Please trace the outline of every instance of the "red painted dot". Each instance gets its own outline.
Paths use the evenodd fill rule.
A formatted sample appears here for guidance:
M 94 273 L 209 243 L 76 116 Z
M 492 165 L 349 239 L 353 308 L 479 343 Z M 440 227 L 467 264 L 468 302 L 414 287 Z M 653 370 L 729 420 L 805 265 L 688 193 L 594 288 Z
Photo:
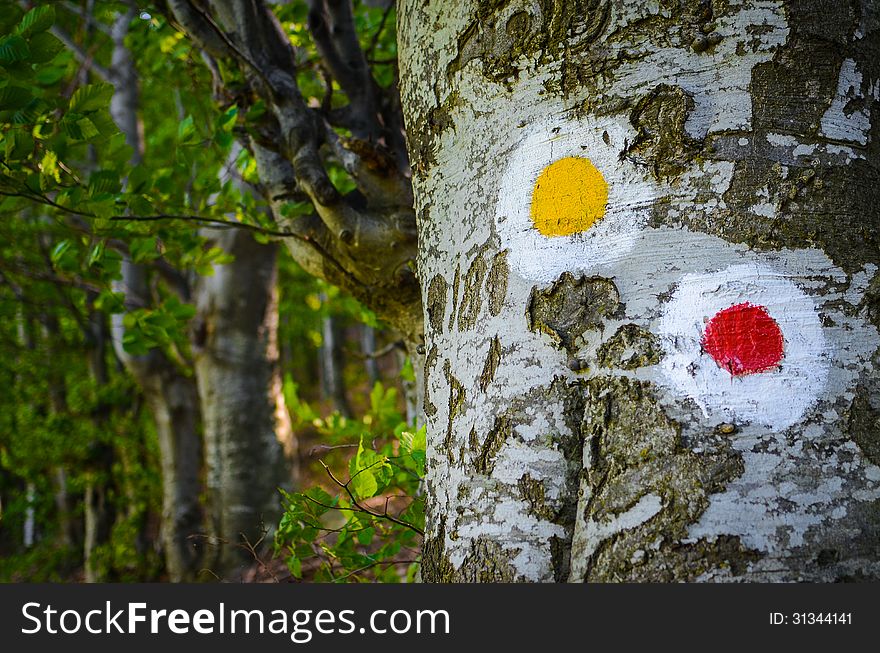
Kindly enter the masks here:
M 715 361 L 721 367 L 734 376 L 741 376 L 776 369 L 783 357 L 783 336 L 780 328 L 765 307 L 746 302 L 729 307 L 718 312 L 708 321 L 702 339 L 702 347 Z

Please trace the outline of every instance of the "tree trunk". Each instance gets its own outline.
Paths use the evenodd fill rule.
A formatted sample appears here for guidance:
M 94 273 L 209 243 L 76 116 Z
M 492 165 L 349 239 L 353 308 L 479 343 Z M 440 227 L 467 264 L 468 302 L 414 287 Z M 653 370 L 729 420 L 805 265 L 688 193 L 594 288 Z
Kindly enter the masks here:
M 277 488 L 291 489 L 295 464 L 296 446 L 283 394 L 278 359 L 278 301 L 276 283 L 277 244 L 264 245 L 257 243 L 248 231 L 207 229 L 202 232 L 211 242 L 233 256 L 234 262 L 215 266 L 213 275 L 201 279 L 195 291 L 197 314 L 194 335 L 195 360 L 204 423 L 211 529 L 217 547 L 208 565 L 225 580 L 241 572 L 244 565 L 254 564 L 254 554 L 247 545 L 254 545 L 273 529 L 281 513 L 281 498 Z
M 322 393 L 324 398 L 331 400 L 335 409 L 342 415 L 349 418 L 353 415 L 347 396 L 344 374 L 344 355 L 342 349 L 343 340 L 339 326 L 335 317 L 328 313 L 322 319 L 322 338 L 320 350 Z M 324 293 L 320 293 L 321 304 L 326 305 L 328 296 Z
M 68 411 L 66 382 L 62 371 L 51 365 L 57 354 L 56 340 L 60 337 L 58 321 L 54 316 L 44 315 L 41 318 L 43 334 L 43 339 L 46 351 L 46 368 L 48 372 L 49 409 L 53 415 L 60 416 L 66 415 Z M 72 502 L 68 492 L 67 473 L 63 466 L 58 466 L 53 469 L 55 501 L 59 524 L 58 545 L 64 548 L 72 548 L 77 540 L 77 525 L 74 519 Z
M 877 208 L 880 198 L 880 26 L 876 2 L 838 3 L 757 1 L 650 3 L 622 0 L 404 2 L 398 3 L 401 75 L 419 221 L 419 270 L 425 299 L 429 517 L 422 576 L 428 581 L 828 581 L 880 578 L 880 409 Z
M 374 328 L 365 324 L 359 325 L 361 346 L 361 352 L 364 357 L 364 364 L 369 384 L 372 387 L 381 380 L 378 363 L 376 356 L 376 333 Z
M 182 373 L 158 348 L 143 356 L 131 356 L 122 346 L 124 331 L 121 314 L 113 315 L 113 341 L 117 354 L 140 387 L 156 426 L 161 464 L 163 496 L 161 535 L 169 577 L 174 582 L 193 579 L 198 569 L 201 555 L 202 513 L 200 502 L 201 487 L 202 449 L 200 427 L 199 399 L 195 379 Z M 143 267 L 126 260 L 123 264 L 123 278 L 117 288 L 125 290 L 127 305 L 134 307 L 143 306 L 148 295 L 146 272 Z
M 154 349 L 144 356 L 131 356 L 123 347 L 124 326 L 122 314 L 113 315 L 113 342 L 117 355 L 141 388 L 156 425 L 162 469 L 163 501 L 161 536 L 165 553 L 166 568 L 171 580 L 175 582 L 194 579 L 201 558 L 202 511 L 199 500 L 201 489 L 202 449 L 198 395 L 195 379 L 186 375 L 160 350 Z M 124 41 L 130 24 L 137 14 L 136 8 L 131 8 L 127 13 L 119 15 L 114 23 L 111 35 L 114 43 L 110 80 L 115 87 L 110 109 L 113 117 L 133 151 L 132 165 L 142 162 L 144 142 L 138 118 L 139 94 L 137 71 Z M 125 292 L 127 309 L 143 308 L 152 304 L 147 269 L 125 258 L 122 264 L 122 279 L 114 284 L 114 290 Z
M 108 486 L 112 482 L 114 462 L 119 451 L 105 443 L 93 442 L 91 448 L 89 464 L 90 472 L 84 494 L 84 553 L 85 581 L 89 583 L 106 582 L 108 569 L 101 565 L 95 554 L 97 547 L 109 541 L 112 532 L 115 509 L 108 497 Z M 84 325 L 84 337 L 88 346 L 87 359 L 90 374 L 97 388 L 105 387 L 110 381 L 106 355 L 106 349 L 110 336 L 106 314 L 92 309 L 88 315 L 88 322 Z M 93 417 L 96 430 L 101 431 L 108 427 L 110 407 L 99 406 Z M 96 293 L 90 293 L 88 298 L 89 306 L 96 300 Z M 129 510 L 135 510 L 136 501 L 130 501 Z M 128 498 L 134 499 L 129 492 Z

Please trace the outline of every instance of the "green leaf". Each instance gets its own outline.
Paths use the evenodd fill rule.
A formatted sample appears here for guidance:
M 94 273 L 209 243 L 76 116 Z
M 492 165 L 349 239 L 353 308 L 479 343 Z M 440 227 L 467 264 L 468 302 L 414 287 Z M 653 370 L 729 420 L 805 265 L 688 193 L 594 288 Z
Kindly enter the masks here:
M 27 36 L 48 30 L 54 23 L 55 17 L 54 7 L 51 5 L 44 4 L 36 6 L 32 9 L 22 18 L 17 27 L 16 32 L 24 36 Z
M 266 112 L 266 106 L 264 101 L 261 99 L 253 103 L 246 113 L 245 118 L 246 122 L 257 122 Z
M 39 119 L 44 113 L 48 112 L 50 108 L 47 102 L 40 98 L 33 98 L 29 103 L 20 110 L 16 111 L 12 118 L 12 123 L 23 125 L 31 125 L 37 123 Z
M 117 172 L 110 170 L 97 170 L 90 175 L 88 187 L 90 196 L 93 197 L 106 193 L 118 193 L 121 189 L 121 181 Z
M 147 354 L 150 349 L 150 347 L 139 331 L 131 330 L 127 330 L 123 336 L 123 349 L 127 352 L 135 356 L 139 356 Z
M 54 36 L 50 33 L 46 32 L 40 32 L 29 39 L 30 55 L 29 60 L 34 63 L 45 63 L 50 61 L 65 49 L 63 44 Z
M 142 193 L 148 190 L 152 182 L 152 173 L 146 165 L 138 164 L 132 168 L 128 175 L 127 186 L 127 190 L 131 193 Z
M 72 244 L 71 240 L 61 240 L 53 249 L 50 255 L 50 258 L 53 264 L 57 266 L 64 256 L 67 251 L 71 248 Z
M 293 577 L 298 579 L 302 578 L 302 567 L 301 560 L 295 556 L 291 556 L 288 560 L 287 566 L 291 573 Z
M 74 113 L 67 113 L 62 119 L 60 124 L 66 135 L 73 140 L 83 140 L 83 132 L 78 122 L 82 116 Z
M 157 238 L 153 236 L 141 238 L 135 237 L 129 242 L 129 253 L 133 262 L 138 263 L 142 263 L 149 262 L 158 258 L 161 255 L 157 249 Z
M 11 110 L 20 109 L 24 107 L 31 101 L 32 97 L 31 92 L 26 88 L 14 85 L 7 85 L 0 88 L 0 110 Z
M 47 66 L 39 67 L 33 76 L 34 81 L 39 84 L 45 86 L 50 86 L 55 84 L 61 80 L 67 73 L 67 67 L 64 65 L 54 65 L 52 66 Z
M 102 261 L 105 250 L 105 245 L 104 241 L 99 241 L 92 249 L 89 254 L 88 261 L 88 267 L 92 267 Z
M 188 116 L 179 123 L 177 135 L 178 139 L 181 143 L 186 143 L 191 141 L 195 134 L 195 128 L 193 118 L 192 116 Z
M 361 498 L 367 498 L 375 496 L 379 486 L 372 469 L 366 469 L 369 465 L 364 446 L 364 438 L 362 437 L 359 442 L 356 455 L 351 459 L 349 464 L 350 480 L 350 486 L 355 495 Z
M 182 302 L 176 296 L 170 296 L 166 301 L 164 305 L 166 309 L 174 320 L 182 322 L 188 321 L 194 317 L 196 313 L 196 309 L 194 305 Z M 169 327 L 176 326 L 169 323 Z
M 336 502 L 326 491 L 321 488 L 316 486 L 308 490 L 303 494 L 313 500 L 310 504 L 313 511 L 318 515 L 324 514 L 329 509 L 325 506 L 333 506 Z
M 234 105 L 218 117 L 216 124 L 216 129 L 228 132 L 232 130 L 236 122 L 239 111 L 237 106 Z
M 375 477 L 371 471 L 366 469 L 356 472 L 351 479 L 350 486 L 355 495 L 360 498 L 369 498 L 376 495 L 378 488 L 378 484 Z
M 70 100 L 69 107 L 69 112 L 82 114 L 108 107 L 114 91 L 113 85 L 106 83 L 96 83 L 84 86 L 75 91 Z
M 364 546 L 368 546 L 372 541 L 375 534 L 375 530 L 372 526 L 359 531 L 357 535 L 357 539 L 360 544 Z
M 422 427 L 418 429 L 414 435 L 412 446 L 412 452 L 425 452 L 427 443 L 426 440 L 427 437 L 426 432 L 426 426 L 423 425 Z
M 32 136 L 27 132 L 21 129 L 16 129 L 7 133 L 5 141 L 6 157 L 7 161 L 22 160 L 30 156 L 33 152 L 35 142 Z
M 90 112 L 88 119 L 92 123 L 99 134 L 106 139 L 119 133 L 118 127 L 107 109 L 103 108 L 91 113 Z
M 402 431 L 399 436 L 400 441 L 403 452 L 408 454 L 412 453 L 414 436 L 413 433 L 406 431 Z
M 124 302 L 125 296 L 123 292 L 114 292 L 110 290 L 103 290 L 94 301 L 94 305 L 96 309 L 104 312 L 110 314 L 122 313 L 125 309 Z
M 0 63 L 13 63 L 25 60 L 30 56 L 30 49 L 27 43 L 21 36 L 13 34 L 0 38 Z

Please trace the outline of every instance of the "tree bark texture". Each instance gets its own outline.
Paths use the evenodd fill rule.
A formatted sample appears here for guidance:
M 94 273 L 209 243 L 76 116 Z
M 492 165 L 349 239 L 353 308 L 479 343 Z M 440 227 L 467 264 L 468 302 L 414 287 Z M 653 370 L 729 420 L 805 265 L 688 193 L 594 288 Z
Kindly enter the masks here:
M 277 488 L 292 489 L 296 458 L 296 445 L 283 395 L 278 359 L 278 302 L 276 282 L 277 244 L 259 245 L 247 231 L 207 229 L 202 231 L 213 246 L 218 246 L 235 258 L 231 263 L 215 266 L 213 275 L 202 278 L 194 289 L 197 308 L 193 340 L 204 430 L 210 522 L 215 547 L 205 564 L 226 580 L 255 560 L 247 544 L 256 545 L 276 524 L 281 512 L 281 498 Z
M 880 434 L 878 226 L 880 197 L 880 19 L 877 2 L 770 1 L 500 0 L 445 2 L 402 0 L 398 20 L 402 91 L 419 221 L 419 272 L 425 304 L 426 345 L 424 403 L 429 432 L 429 516 L 422 575 L 428 581 L 836 581 L 880 578 Z

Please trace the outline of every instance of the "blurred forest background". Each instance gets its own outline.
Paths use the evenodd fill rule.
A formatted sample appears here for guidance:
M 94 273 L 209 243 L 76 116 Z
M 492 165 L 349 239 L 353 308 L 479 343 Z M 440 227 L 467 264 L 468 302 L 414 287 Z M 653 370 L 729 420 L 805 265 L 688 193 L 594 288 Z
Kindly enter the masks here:
M 303 272 L 279 243 L 286 237 L 269 218 L 252 155 L 236 138 L 260 126 L 262 102 L 239 98 L 216 84 L 216 70 L 176 27 L 166 5 L 109 1 L 1 2 L 0 7 L 0 421 L 0 581 L 404 581 L 416 575 L 424 514 L 418 488 L 424 468 L 424 432 L 416 430 L 410 393 L 413 373 L 397 337 L 356 300 Z M 300 87 L 309 106 L 334 111 L 346 97 L 324 68 L 309 30 L 308 2 L 275 3 L 272 8 L 297 50 Z M 397 76 L 393 3 L 353 2 L 352 21 L 379 88 L 394 96 Z M 341 165 L 329 164 L 330 179 L 343 194 L 354 187 Z M 293 196 L 285 207 L 293 217 L 312 211 L 309 203 Z

